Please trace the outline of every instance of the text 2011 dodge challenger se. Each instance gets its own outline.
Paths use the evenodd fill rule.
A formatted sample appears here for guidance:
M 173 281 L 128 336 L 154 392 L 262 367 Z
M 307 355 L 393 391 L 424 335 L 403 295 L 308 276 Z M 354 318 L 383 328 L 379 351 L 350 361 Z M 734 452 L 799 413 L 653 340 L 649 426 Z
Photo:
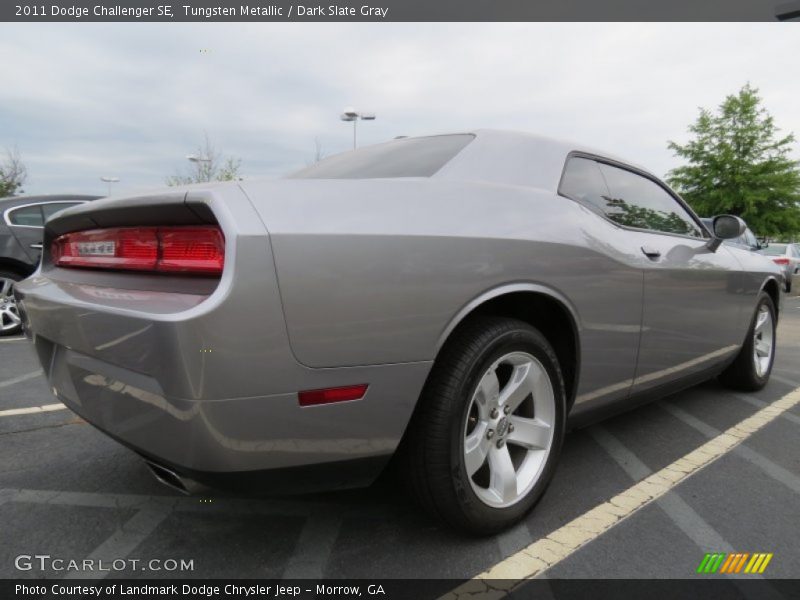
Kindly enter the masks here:
M 737 389 L 755 390 L 766 384 L 773 364 L 780 298 L 778 269 L 763 257 L 719 243 L 744 231 L 738 217 L 716 216 L 711 233 L 679 197 L 652 174 L 604 153 L 528 134 L 482 130 L 472 133 L 401 139 L 332 157 L 284 179 L 172 188 L 143 196 L 101 200 L 62 212 L 46 224 L 44 257 L 38 272 L 15 287 L 22 316 L 56 396 L 83 418 L 144 457 L 160 479 L 184 489 L 196 482 L 278 492 L 366 484 L 376 477 L 394 454 L 422 503 L 455 527 L 476 532 L 494 532 L 520 519 L 539 500 L 554 472 L 568 419 L 571 426 L 714 377 Z

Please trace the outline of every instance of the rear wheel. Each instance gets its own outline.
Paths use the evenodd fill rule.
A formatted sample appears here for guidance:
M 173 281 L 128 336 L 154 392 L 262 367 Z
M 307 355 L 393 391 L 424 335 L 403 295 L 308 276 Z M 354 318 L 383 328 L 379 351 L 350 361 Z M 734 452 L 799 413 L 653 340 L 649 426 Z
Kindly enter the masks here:
M 755 312 L 746 340 L 734 362 L 718 377 L 722 383 L 731 388 L 744 391 L 757 391 L 764 387 L 769 379 L 774 361 L 776 342 L 776 315 L 774 303 L 767 293 L 761 292 Z
M 461 329 L 442 351 L 427 382 L 409 430 L 404 451 L 406 474 L 415 493 L 427 508 L 457 528 L 474 533 L 492 533 L 508 527 L 524 516 L 543 494 L 553 474 L 563 440 L 566 402 L 562 377 L 556 356 L 550 344 L 538 331 L 526 323 L 511 319 L 489 317 L 476 320 Z
M 13 284 L 23 279 L 15 273 L 7 271 L 0 271 L 0 336 L 6 336 L 15 334 L 20 332 L 22 328 L 22 324 L 13 293 Z

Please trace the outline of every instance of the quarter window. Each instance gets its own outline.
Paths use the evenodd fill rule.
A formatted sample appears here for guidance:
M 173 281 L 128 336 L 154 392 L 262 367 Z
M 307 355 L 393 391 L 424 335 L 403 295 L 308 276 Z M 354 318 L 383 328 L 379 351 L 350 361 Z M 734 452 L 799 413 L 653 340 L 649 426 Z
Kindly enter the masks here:
M 44 218 L 46 220 L 56 213 L 71 207 L 81 204 L 80 202 L 62 202 L 58 203 L 52 203 L 40 205 L 43 212 Z
M 39 205 L 23 207 L 10 211 L 8 217 L 10 225 L 24 226 L 43 227 L 44 223 L 43 214 Z
M 654 181 L 629 171 L 587 158 L 573 157 L 567 163 L 560 187 L 559 192 L 600 212 L 613 221 L 624 226 L 703 238 L 703 232 L 691 216 L 672 195 Z

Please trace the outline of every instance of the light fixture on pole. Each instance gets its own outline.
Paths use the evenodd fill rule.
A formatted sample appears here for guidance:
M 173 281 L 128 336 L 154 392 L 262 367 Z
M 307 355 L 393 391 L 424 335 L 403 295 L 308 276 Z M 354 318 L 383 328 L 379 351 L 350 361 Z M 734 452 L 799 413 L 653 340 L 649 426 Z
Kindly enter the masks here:
M 193 154 L 191 154 L 186 156 L 186 157 L 190 162 L 199 163 L 210 163 L 211 159 L 207 157 L 204 157 Z
M 339 118 L 343 121 L 353 123 L 353 149 L 356 149 L 357 145 L 357 128 L 356 124 L 359 119 L 362 120 L 371 121 L 376 119 L 375 113 L 363 112 L 357 112 L 352 106 L 344 109 Z
M 113 183 L 117 183 L 121 180 L 117 177 L 106 176 L 102 176 L 101 175 L 100 180 L 108 184 L 108 196 L 111 196 L 111 188 Z

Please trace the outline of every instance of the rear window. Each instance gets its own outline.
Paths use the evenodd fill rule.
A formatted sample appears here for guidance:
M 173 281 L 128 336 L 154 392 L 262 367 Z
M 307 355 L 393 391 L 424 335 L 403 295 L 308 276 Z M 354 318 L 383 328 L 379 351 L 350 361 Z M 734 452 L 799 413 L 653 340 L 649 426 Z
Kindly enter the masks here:
M 768 255 L 778 256 L 786 254 L 786 244 L 781 244 L 771 243 L 770 245 L 762 249 L 762 253 Z
M 413 177 L 431 177 L 474 139 L 472 134 L 448 135 L 401 139 L 356 150 L 331 157 L 289 176 L 291 178 L 326 179 L 355 179 Z

